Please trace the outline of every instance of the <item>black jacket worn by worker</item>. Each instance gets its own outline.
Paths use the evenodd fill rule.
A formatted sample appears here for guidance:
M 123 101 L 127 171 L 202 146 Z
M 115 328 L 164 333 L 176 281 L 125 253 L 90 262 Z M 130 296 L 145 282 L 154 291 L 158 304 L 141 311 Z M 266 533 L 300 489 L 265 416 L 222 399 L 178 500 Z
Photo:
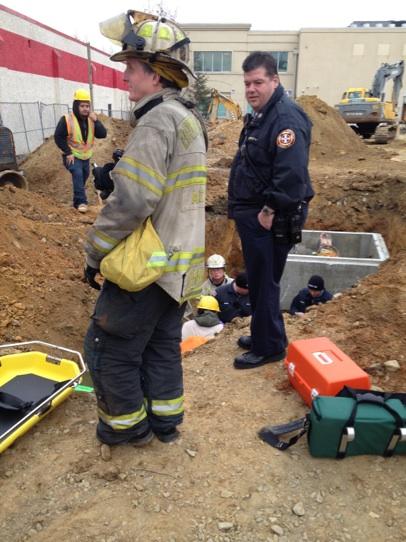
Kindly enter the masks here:
M 230 322 L 236 317 L 243 317 L 251 315 L 251 307 L 249 295 L 239 295 L 234 289 L 234 282 L 216 288 L 216 298 L 220 307 L 219 319 L 224 323 Z
M 307 308 L 312 305 L 322 304 L 332 299 L 332 294 L 326 290 L 323 290 L 320 296 L 314 298 L 309 292 L 308 288 L 304 288 L 295 296 L 291 304 L 289 313 L 293 315 L 298 312 L 305 313 Z
M 239 150 L 232 164 L 229 185 L 229 217 L 234 218 L 235 211 L 245 208 L 261 209 L 265 204 L 281 214 L 293 212 L 302 201 L 309 201 L 314 195 L 307 167 L 307 160 L 310 143 L 311 123 L 306 115 L 286 94 L 283 87 L 279 85 L 262 111 L 252 116 L 248 116 L 239 141 Z
M 56 144 L 60 149 L 63 153 L 63 156 L 67 156 L 72 154 L 72 151 L 69 146 L 67 142 L 68 138 L 68 128 L 67 128 L 65 116 L 62 116 L 59 121 L 56 127 L 54 135 L 54 139 Z M 94 124 L 94 137 L 100 139 L 106 138 L 107 131 L 103 124 L 97 119 Z M 78 120 L 82 135 L 83 141 L 87 142 L 88 132 L 88 126 L 87 117 L 83 118 L 76 114 L 75 115 Z

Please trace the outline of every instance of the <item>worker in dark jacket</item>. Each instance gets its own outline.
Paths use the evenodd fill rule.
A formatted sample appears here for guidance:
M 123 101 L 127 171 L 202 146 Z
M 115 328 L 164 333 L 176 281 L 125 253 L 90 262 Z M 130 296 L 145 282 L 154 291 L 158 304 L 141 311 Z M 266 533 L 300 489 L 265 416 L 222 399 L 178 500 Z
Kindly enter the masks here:
M 72 113 L 63 116 L 59 121 L 54 134 L 55 142 L 62 152 L 64 165 L 72 175 L 73 191 L 73 206 L 80 212 L 85 213 L 88 209 L 88 205 L 85 187 L 86 181 L 89 176 L 90 168 L 89 163 L 93 153 L 94 138 L 106 138 L 107 131 L 103 124 L 99 121 L 95 112 L 91 111 L 90 96 L 89 92 L 83 89 L 79 89 L 75 91 L 72 109 Z
M 320 275 L 312 275 L 309 280 L 306 288 L 300 290 L 293 300 L 290 307 L 290 314 L 298 316 L 303 316 L 307 308 L 313 305 L 321 304 L 331 300 L 333 297 L 331 293 L 325 289 L 324 280 Z
M 249 290 L 247 276 L 246 272 L 242 272 L 237 275 L 235 280 L 229 284 L 221 286 L 216 289 L 216 298 L 220 306 L 219 318 L 222 322 L 227 323 L 232 321 L 236 317 L 245 317 L 251 315 L 251 305 L 249 297 Z
M 249 293 L 252 307 L 251 335 L 240 337 L 238 344 L 249 351 L 234 359 L 235 368 L 249 368 L 284 359 L 287 342 L 283 319 L 280 309 L 280 282 L 288 254 L 295 243 L 300 242 L 302 229 L 307 213 L 307 204 L 314 194 L 308 172 L 308 161 L 311 136 L 311 122 L 301 108 L 289 99 L 280 83 L 275 59 L 268 52 L 253 52 L 244 60 L 243 67 L 246 99 L 254 111 L 254 115 L 248 115 L 239 140 L 239 149 L 232 165 L 229 184 L 229 217 L 234 219 L 240 236 L 250 289 Z

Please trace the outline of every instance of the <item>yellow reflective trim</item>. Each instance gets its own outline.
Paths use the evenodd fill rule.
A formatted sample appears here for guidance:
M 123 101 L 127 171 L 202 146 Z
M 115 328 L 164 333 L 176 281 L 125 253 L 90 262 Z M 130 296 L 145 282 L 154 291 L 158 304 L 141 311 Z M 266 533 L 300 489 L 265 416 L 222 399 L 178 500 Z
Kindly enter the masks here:
M 151 400 L 151 410 L 155 415 L 162 416 L 171 416 L 180 414 L 184 412 L 184 396 L 175 399 L 165 400 Z
M 117 416 L 112 416 L 108 414 L 99 407 L 98 410 L 98 414 L 101 420 L 115 430 L 123 430 L 128 429 L 141 422 L 146 418 L 147 414 L 143 404 L 140 409 L 131 413 L 129 413 Z
M 107 243 L 113 246 L 114 246 L 119 242 L 118 240 L 114 238 L 109 236 L 102 231 L 100 230 L 95 230 L 94 233 L 94 235 L 98 237 Z
M 115 172 L 132 180 L 143 186 L 155 194 L 162 197 L 163 191 L 157 188 L 153 185 L 144 179 L 140 178 L 139 176 L 124 169 L 115 167 Z
M 153 33 L 153 24 L 151 23 L 145 22 L 137 32 L 137 35 L 143 37 L 152 37 Z
M 157 172 L 151 168 L 134 159 L 130 157 L 125 156 L 120 159 L 134 167 L 139 169 L 143 171 L 152 177 L 157 180 L 163 185 L 164 185 L 165 181 L 165 177 L 161 175 Z
M 181 169 L 175 171 L 168 176 L 168 179 L 172 179 L 175 178 L 180 175 L 186 173 L 191 173 L 197 171 L 207 172 L 207 167 L 205 166 L 186 166 L 182 168 L 179 168 Z
M 171 38 L 171 34 L 168 27 L 164 26 L 160 26 L 159 30 L 158 31 L 158 38 L 168 40 L 172 39 Z
M 195 185 L 206 185 L 207 179 L 206 181 L 206 177 L 202 178 L 201 177 L 197 177 L 189 180 L 182 180 L 176 181 L 176 183 L 172 186 L 165 188 L 164 192 L 162 193 L 166 194 L 173 192 L 175 189 L 179 189 Z

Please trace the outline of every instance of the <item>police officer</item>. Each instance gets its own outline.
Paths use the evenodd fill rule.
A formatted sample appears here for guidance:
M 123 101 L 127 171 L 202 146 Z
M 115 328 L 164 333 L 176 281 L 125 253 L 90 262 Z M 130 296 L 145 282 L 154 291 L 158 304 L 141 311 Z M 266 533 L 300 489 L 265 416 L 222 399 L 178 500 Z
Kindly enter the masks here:
M 294 243 L 300 242 L 300 232 L 307 214 L 307 204 L 314 194 L 308 172 L 308 161 L 311 132 L 311 122 L 301 108 L 288 98 L 278 76 L 276 61 L 269 52 L 252 52 L 243 63 L 245 95 L 254 112 L 253 116 L 247 114 L 239 142 L 239 149 L 232 165 L 229 184 L 229 217 L 234 219 L 240 236 L 250 287 L 249 293 L 252 307 L 251 336 L 241 336 L 237 344 L 249 351 L 235 358 L 234 366 L 240 369 L 257 367 L 266 363 L 284 360 L 287 341 L 283 319 L 280 309 L 280 282 L 288 254 Z

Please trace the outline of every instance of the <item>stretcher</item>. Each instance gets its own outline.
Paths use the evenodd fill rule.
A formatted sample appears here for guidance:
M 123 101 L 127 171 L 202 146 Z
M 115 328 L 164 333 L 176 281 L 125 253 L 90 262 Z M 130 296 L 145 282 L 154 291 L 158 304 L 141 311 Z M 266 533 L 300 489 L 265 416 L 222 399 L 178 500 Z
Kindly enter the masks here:
M 7 449 L 15 440 L 24 434 L 70 395 L 87 369 L 80 353 L 72 350 L 40 341 L 29 341 L 24 342 L 0 345 L 0 453 Z M 37 348 L 48 351 L 57 352 L 58 356 L 40 351 L 32 351 L 31 347 Z M 76 358 L 75 362 L 65 357 L 58 357 L 62 353 L 68 353 L 70 358 Z

